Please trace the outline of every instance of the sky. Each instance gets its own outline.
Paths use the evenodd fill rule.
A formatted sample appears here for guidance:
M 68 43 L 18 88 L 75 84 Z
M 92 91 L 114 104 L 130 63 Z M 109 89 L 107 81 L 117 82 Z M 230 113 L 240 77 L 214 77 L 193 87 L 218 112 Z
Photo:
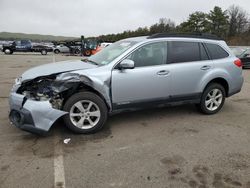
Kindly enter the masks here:
M 215 6 L 220 6 L 224 10 L 233 4 L 238 5 L 250 13 L 250 0 L 170 0 L 87 0 L 0 0 L 0 31 L 29 33 L 79 37 L 79 36 L 83 35 L 87 37 L 94 36 L 98 36 L 104 34 L 118 33 L 127 30 L 134 30 L 140 27 L 150 26 L 158 22 L 160 18 L 169 18 L 178 24 L 186 20 L 189 14 L 196 11 L 208 12 Z

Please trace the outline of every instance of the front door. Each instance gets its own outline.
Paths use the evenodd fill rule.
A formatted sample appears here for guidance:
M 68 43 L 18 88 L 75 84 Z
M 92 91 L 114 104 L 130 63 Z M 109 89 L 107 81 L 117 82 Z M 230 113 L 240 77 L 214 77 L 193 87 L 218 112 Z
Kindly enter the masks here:
M 166 64 L 167 54 L 167 42 L 156 42 L 147 44 L 139 48 L 129 55 L 127 58 L 133 60 L 135 64 L 135 69 L 126 69 L 120 70 L 115 68 L 112 72 L 112 101 L 114 109 L 117 109 L 127 107 L 139 107 L 144 104 L 148 104 L 168 99 L 170 94 L 170 78 L 171 74 L 168 69 L 168 65 Z

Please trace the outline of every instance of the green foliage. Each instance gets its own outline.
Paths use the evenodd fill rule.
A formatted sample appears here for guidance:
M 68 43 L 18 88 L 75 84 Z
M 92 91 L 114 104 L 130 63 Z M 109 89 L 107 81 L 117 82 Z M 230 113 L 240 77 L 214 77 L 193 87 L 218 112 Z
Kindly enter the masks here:
M 141 27 L 134 31 L 125 31 L 122 33 L 107 35 L 103 35 L 99 37 L 101 40 L 106 41 L 113 42 L 121 39 L 145 35 L 151 35 L 157 33 L 167 32 L 190 33 L 209 33 L 214 34 L 229 41 L 230 41 L 230 38 L 234 37 L 234 41 L 241 37 L 245 37 L 250 35 L 250 22 L 246 12 L 238 6 L 233 5 L 227 10 L 223 10 L 220 7 L 216 6 L 211 10 L 207 13 L 197 11 L 189 15 L 188 19 L 176 26 L 174 22 L 169 19 L 161 18 L 158 23 L 151 25 L 148 29 L 147 27 L 141 28 Z M 238 39 L 242 42 L 243 40 Z M 238 35 L 243 34 L 245 35 Z
M 216 6 L 215 6 L 213 10 L 212 9 L 208 15 L 207 14 L 208 23 L 209 21 L 208 28 L 209 32 L 223 38 L 225 38 L 227 34 L 228 26 L 228 19 L 227 12 L 222 10 L 220 7 Z
M 190 14 L 188 19 L 187 21 L 180 24 L 179 31 L 184 32 L 193 32 L 200 33 L 200 32 L 204 33 L 209 31 L 209 26 L 208 28 L 209 23 L 208 18 L 206 17 L 208 17 L 206 13 L 200 12 L 197 11 L 197 12 Z
M 133 37 L 150 35 L 152 34 L 166 32 L 171 32 L 175 31 L 175 23 L 169 19 L 163 18 L 162 18 L 158 20 L 160 21 L 149 28 L 147 27 L 139 27 L 137 30 L 133 31 L 129 30 L 122 33 L 115 34 L 103 35 L 99 36 L 98 38 L 100 41 L 113 42 L 126 38 Z

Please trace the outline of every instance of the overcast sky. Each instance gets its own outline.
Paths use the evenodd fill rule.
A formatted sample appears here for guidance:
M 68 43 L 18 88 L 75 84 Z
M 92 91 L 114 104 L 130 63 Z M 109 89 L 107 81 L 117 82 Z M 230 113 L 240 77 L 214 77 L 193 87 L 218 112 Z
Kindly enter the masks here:
M 179 23 L 187 19 L 189 14 L 195 11 L 202 11 L 207 12 L 215 6 L 219 6 L 226 10 L 232 4 L 241 6 L 250 14 L 250 0 L 184 0 L 186 1 L 180 0 L 0 0 L 0 31 L 17 32 L 41 34 L 61 35 L 66 36 L 76 36 L 85 35 L 86 37 L 93 36 L 97 36 L 103 34 L 117 33 L 126 30 L 134 30 L 141 26 L 149 26 L 159 21 L 159 18 L 169 18 Z

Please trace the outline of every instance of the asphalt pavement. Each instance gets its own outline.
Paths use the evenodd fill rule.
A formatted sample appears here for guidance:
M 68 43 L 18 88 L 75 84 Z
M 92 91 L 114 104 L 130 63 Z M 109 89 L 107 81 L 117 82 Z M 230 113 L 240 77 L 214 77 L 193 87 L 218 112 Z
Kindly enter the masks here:
M 8 95 L 15 78 L 19 76 L 24 71 L 31 67 L 55 61 L 77 59 L 81 57 L 74 57 L 49 54 L 45 56 L 29 53 L 8 55 L 0 54 L 0 180 L 0 188 L 49 188 L 54 187 L 77 188 L 83 187 L 104 188 L 108 187 L 141 188 L 153 187 L 166 188 L 203 188 L 207 187 L 222 188 L 232 188 L 237 187 L 250 188 L 250 70 L 243 70 L 245 81 L 241 92 L 227 99 L 223 108 L 220 113 L 210 116 L 202 115 L 191 105 L 154 109 L 118 114 L 110 117 L 104 129 L 98 133 L 90 135 L 83 135 L 75 134 L 66 128 L 61 120 L 57 121 L 47 136 L 38 136 L 22 131 L 11 125 L 8 119 Z

